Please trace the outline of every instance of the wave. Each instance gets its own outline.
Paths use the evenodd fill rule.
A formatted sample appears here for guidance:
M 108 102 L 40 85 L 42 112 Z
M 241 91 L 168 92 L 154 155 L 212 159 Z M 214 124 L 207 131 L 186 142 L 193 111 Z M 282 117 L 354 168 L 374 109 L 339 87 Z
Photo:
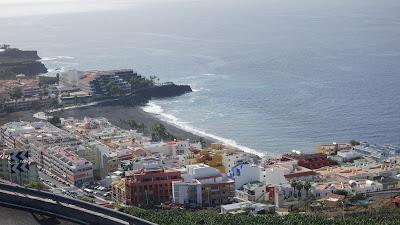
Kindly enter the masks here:
M 70 56 L 57 56 L 58 59 L 76 59 L 74 57 Z
M 52 61 L 60 59 L 75 59 L 74 57 L 70 56 L 57 56 L 53 57 L 41 57 L 40 61 Z
M 236 141 L 213 134 L 207 132 L 193 127 L 190 122 L 184 122 L 179 120 L 178 118 L 171 114 L 165 113 L 161 106 L 158 105 L 153 102 L 149 102 L 146 106 L 142 107 L 143 111 L 148 113 L 155 114 L 161 120 L 177 127 L 191 133 L 201 136 L 207 137 L 221 142 L 227 146 L 236 148 L 245 152 L 257 155 L 261 157 L 265 157 L 265 154 L 257 151 L 251 148 L 238 144 Z
M 55 57 L 41 57 L 40 61 L 52 61 L 58 59 Z

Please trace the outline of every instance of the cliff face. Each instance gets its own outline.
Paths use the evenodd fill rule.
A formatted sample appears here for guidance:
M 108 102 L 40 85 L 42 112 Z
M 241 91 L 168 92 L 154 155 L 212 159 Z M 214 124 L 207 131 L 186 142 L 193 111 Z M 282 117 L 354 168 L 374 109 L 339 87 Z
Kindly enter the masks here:
M 28 76 L 33 76 L 47 72 L 47 69 L 44 64 L 38 61 L 40 58 L 37 53 L 37 51 L 23 51 L 18 49 L 10 48 L 5 49 L 1 49 L 0 54 L 0 79 L 3 74 L 24 74 Z

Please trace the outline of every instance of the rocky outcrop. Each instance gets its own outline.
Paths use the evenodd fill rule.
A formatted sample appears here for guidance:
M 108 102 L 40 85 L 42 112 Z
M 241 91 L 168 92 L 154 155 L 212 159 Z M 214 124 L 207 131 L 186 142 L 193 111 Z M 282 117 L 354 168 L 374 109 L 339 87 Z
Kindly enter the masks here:
M 28 62 L 10 63 L 0 64 L 0 77 L 1 75 L 1 71 L 4 71 L 11 72 L 14 74 L 24 74 L 28 76 L 33 76 L 44 73 L 47 73 L 47 69 L 43 63 L 36 61 L 32 61 L 34 62 Z
M 181 95 L 187 93 L 192 92 L 191 86 L 187 85 L 178 85 L 171 83 L 163 85 L 154 87 L 142 90 L 136 93 L 137 96 L 140 96 L 146 98 L 157 98 L 172 97 Z
M 3 74 L 24 74 L 28 76 L 33 76 L 47 72 L 47 69 L 44 64 L 40 62 L 40 58 L 37 53 L 37 51 L 23 51 L 18 49 L 12 48 L 8 48 L 4 49 L 0 49 L 0 79 Z
M 160 98 L 173 97 L 181 95 L 188 93 L 193 91 L 189 85 L 177 85 L 173 83 L 168 83 L 166 84 L 152 87 L 137 91 L 134 95 L 130 95 L 122 97 L 119 102 L 125 105 L 140 105 L 145 104 L 150 100 L 153 98 Z

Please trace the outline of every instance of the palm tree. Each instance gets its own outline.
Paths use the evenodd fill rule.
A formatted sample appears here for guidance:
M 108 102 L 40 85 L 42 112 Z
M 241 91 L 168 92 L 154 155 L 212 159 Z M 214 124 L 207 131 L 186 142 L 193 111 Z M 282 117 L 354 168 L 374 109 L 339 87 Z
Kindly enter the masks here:
M 304 189 L 306 190 L 306 194 L 308 198 L 309 191 L 311 187 L 311 185 L 309 181 L 306 181 L 304 184 Z
M 291 186 L 293 189 L 293 196 L 295 196 L 296 188 L 298 182 L 296 181 L 298 180 L 292 180 L 291 182 Z
M 301 191 L 303 188 L 303 184 L 300 182 L 298 182 L 296 186 L 296 188 L 298 191 L 298 197 L 300 200 L 301 195 Z

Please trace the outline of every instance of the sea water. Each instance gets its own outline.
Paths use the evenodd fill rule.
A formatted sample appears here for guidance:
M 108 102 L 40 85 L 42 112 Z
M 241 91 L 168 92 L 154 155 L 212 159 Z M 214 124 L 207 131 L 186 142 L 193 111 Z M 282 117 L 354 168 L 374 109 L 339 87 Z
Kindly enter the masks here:
M 109 69 L 132 68 L 145 75 L 156 75 L 162 80 L 192 85 L 193 92 L 179 97 L 152 101 L 143 109 L 184 129 L 213 138 L 225 143 L 245 150 L 274 155 L 294 149 L 302 151 L 313 152 L 319 143 L 346 142 L 351 139 L 363 140 L 380 144 L 400 142 L 400 0 L 306 0 L 302 1 L 280 0 L 166 0 L 136 1 L 120 0 L 116 1 L 70 0 L 50 1 L 17 0 L 0 2 L 0 41 L 23 49 L 36 49 L 52 73 L 69 69 Z

